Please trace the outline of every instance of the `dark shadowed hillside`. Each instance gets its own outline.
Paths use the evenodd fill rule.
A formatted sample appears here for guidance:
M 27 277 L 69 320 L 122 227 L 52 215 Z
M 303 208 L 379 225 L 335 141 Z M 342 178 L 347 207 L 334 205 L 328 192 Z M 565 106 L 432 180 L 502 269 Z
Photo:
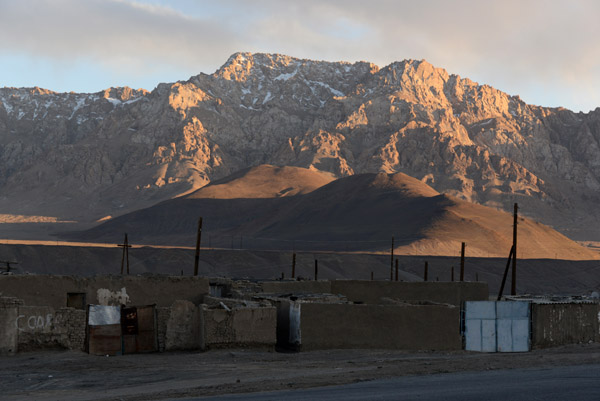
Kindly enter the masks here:
M 321 174 L 296 168 L 278 169 L 268 166 L 261 166 L 237 174 L 233 177 L 210 185 L 191 195 L 163 202 L 155 206 L 128 214 L 106 222 L 88 231 L 65 235 L 71 239 L 96 242 L 117 242 L 126 231 L 140 243 L 170 245 L 194 245 L 198 217 L 203 216 L 203 245 L 211 247 L 257 249 L 280 249 L 388 252 L 394 235 L 397 252 L 439 255 L 456 255 L 462 241 L 466 242 L 470 256 L 507 256 L 512 242 L 512 216 L 507 213 L 440 194 L 424 183 L 404 174 L 359 174 L 335 180 L 312 191 L 298 190 L 314 180 L 306 178 Z M 596 259 L 596 253 L 582 247 L 548 227 L 524 218 L 519 219 L 519 257 L 533 258 Z M 291 188 L 299 195 L 278 197 L 280 187 Z M 252 197 L 252 188 L 261 187 L 260 197 Z M 257 181 L 257 171 L 267 174 L 264 181 Z M 235 193 L 243 194 L 241 198 L 231 197 Z M 278 172 L 276 181 L 269 175 Z M 304 182 L 297 181 L 298 177 L 305 177 Z M 271 193 L 273 197 L 262 197 L 266 193 Z

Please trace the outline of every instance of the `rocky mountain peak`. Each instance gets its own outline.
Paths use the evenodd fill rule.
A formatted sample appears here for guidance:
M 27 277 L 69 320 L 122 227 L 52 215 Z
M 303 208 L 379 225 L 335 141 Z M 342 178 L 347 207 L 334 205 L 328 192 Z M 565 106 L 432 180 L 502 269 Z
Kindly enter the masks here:
M 14 214 L 47 214 L 69 220 L 118 214 L 185 193 L 242 169 L 263 164 L 301 167 L 333 173 L 338 177 L 362 173 L 405 173 L 445 193 L 478 203 L 509 209 L 516 200 L 530 206 L 531 213 L 544 222 L 567 229 L 579 229 L 588 222 L 600 222 L 600 133 L 600 109 L 587 114 L 527 105 L 521 99 L 438 68 L 423 60 L 405 60 L 380 68 L 368 62 L 330 62 L 301 59 L 277 54 L 236 53 L 212 75 L 200 74 L 185 81 L 160 85 L 152 92 L 127 88 L 112 88 L 93 94 L 57 93 L 37 88 L 0 88 L 0 192 L 0 208 Z M 41 195 L 48 199 L 44 205 L 36 201 Z M 81 208 L 79 217 L 69 214 Z
M 109 99 L 116 99 L 123 102 L 135 99 L 141 96 L 144 96 L 150 93 L 148 90 L 142 89 L 135 90 L 129 87 L 125 86 L 126 87 L 112 87 L 103 91 L 99 92 L 102 98 Z

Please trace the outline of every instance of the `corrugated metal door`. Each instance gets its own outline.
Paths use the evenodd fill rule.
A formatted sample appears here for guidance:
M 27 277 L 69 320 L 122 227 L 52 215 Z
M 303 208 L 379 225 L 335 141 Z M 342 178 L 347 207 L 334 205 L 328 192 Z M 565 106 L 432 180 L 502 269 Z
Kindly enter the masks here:
M 465 349 L 470 351 L 489 352 L 524 352 L 530 350 L 530 306 L 528 302 L 503 301 L 470 301 L 465 303 Z

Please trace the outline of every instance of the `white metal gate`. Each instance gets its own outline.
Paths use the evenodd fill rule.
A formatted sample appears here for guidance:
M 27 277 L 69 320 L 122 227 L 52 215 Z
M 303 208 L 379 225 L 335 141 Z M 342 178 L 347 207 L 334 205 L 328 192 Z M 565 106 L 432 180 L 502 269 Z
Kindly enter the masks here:
M 470 351 L 489 352 L 525 352 L 530 350 L 530 302 L 508 301 L 470 301 L 465 303 L 465 349 Z

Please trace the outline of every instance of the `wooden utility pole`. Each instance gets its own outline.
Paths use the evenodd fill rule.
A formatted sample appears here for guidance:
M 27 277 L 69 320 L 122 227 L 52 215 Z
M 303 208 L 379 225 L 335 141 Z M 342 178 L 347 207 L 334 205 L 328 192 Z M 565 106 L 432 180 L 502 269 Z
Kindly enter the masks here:
M 429 262 L 425 261 L 424 268 L 424 281 L 428 281 L 428 263 Z
M 398 259 L 396 259 L 395 262 L 395 280 L 397 283 L 398 279 Z
M 314 278 L 315 276 L 314 280 L 317 281 L 318 279 L 318 261 L 319 260 L 315 259 L 315 267 Z
M 123 275 L 124 271 L 124 267 L 125 261 L 126 259 L 127 269 L 127 274 L 131 273 L 130 272 L 129 264 L 128 249 L 131 248 L 131 244 L 130 246 L 128 242 L 128 237 L 127 233 L 125 233 L 124 238 L 124 242 L 123 244 L 119 244 L 116 246 L 124 248 L 123 249 L 121 268 L 121 275 Z
M 194 276 L 198 276 L 199 265 L 199 261 L 200 247 L 201 241 L 202 227 L 203 219 L 204 218 L 200 217 L 198 223 L 198 224 L 196 243 L 195 259 L 194 266 Z
M 375 280 L 374 279 L 374 273 L 375 272 L 371 271 L 371 281 Z
M 518 205 L 516 202 L 514 205 L 514 212 L 513 235 L 513 243 L 512 266 L 512 276 L 511 295 L 516 295 L 516 276 L 517 266 L 516 268 L 517 262 L 517 231 L 518 209 Z
M 451 281 L 454 282 L 454 266 L 452 266 L 451 269 Z
M 460 275 L 460 280 L 461 282 L 464 281 L 464 277 L 465 257 L 465 246 L 466 246 L 465 242 L 462 242 L 461 245 L 461 256 Z
M 294 252 L 292 256 L 292 269 L 291 278 L 293 279 L 295 278 L 296 260 L 296 253 Z
M 392 236 L 391 247 L 391 256 L 390 275 L 390 281 L 394 280 L 393 279 L 394 260 L 394 236 Z

